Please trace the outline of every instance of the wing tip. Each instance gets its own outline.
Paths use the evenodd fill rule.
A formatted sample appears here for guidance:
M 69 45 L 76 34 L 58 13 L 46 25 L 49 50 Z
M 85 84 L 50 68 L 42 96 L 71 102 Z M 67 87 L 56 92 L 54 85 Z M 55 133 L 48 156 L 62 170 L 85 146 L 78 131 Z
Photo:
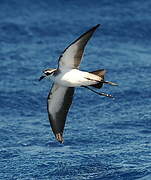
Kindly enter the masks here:
M 93 29 L 97 29 L 100 25 L 101 24 L 97 24 L 97 25 L 93 27 Z
M 96 27 L 99 27 L 100 25 L 101 24 L 97 24 Z
M 101 24 L 96 24 L 98 25 L 93 26 L 88 32 L 90 31 L 94 32 L 100 25 Z
M 56 140 L 63 144 L 64 142 L 64 141 L 63 137 L 61 133 L 57 133 L 56 135 L 55 133 Z

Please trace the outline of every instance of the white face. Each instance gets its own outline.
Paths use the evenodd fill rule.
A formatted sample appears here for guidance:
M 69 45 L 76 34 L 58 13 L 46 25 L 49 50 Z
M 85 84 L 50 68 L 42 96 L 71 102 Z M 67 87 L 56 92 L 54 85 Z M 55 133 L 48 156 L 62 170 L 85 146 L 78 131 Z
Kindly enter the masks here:
M 52 76 L 54 73 L 56 69 L 46 69 L 48 70 L 44 70 L 43 72 L 47 78 L 47 76 Z
M 43 71 L 44 75 L 40 77 L 39 81 L 46 77 L 49 78 L 51 78 L 52 80 L 53 75 L 56 70 L 57 69 L 47 69 Z

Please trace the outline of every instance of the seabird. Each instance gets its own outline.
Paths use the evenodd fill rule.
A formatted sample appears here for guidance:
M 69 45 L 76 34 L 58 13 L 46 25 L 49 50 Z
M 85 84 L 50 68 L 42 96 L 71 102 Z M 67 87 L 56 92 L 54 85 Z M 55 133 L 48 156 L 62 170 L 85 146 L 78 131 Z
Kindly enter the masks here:
M 63 52 L 59 58 L 58 62 L 58 66 L 55 70 L 55 68 L 50 68 L 43 71 L 43 75 L 41 76 L 39 80 L 41 80 L 46 77 L 51 78 L 49 79 L 53 80 L 53 84 L 48 96 L 47 103 L 48 116 L 52 130 L 57 140 L 61 143 L 63 143 L 63 133 L 67 114 L 71 105 L 74 93 L 75 86 L 76 87 L 83 87 L 88 89 L 97 94 L 108 97 L 112 97 L 111 95 L 103 93 L 98 92 L 93 89 L 90 88 L 90 86 L 96 88 L 100 89 L 103 85 L 104 84 L 116 85 L 118 84 L 112 82 L 106 81 L 104 80 L 104 76 L 107 70 L 101 69 L 95 71 L 89 72 L 79 70 L 79 68 L 85 47 L 87 43 L 95 31 L 100 25 L 101 24 L 98 24 L 83 34 L 77 39 L 68 46 Z

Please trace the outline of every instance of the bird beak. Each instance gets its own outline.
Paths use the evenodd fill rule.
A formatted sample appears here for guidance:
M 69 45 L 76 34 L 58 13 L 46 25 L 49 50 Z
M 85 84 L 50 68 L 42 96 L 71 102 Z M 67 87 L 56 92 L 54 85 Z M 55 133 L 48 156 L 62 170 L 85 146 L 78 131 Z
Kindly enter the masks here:
M 46 77 L 47 76 L 43 75 L 39 78 L 39 82 L 40 81 Z

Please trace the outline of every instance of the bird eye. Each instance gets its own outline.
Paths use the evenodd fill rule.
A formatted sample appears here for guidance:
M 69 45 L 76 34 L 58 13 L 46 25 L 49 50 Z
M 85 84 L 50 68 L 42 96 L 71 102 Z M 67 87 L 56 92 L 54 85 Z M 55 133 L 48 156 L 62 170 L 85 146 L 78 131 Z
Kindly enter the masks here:
M 51 74 L 49 72 L 45 72 L 45 73 L 47 76 Z

